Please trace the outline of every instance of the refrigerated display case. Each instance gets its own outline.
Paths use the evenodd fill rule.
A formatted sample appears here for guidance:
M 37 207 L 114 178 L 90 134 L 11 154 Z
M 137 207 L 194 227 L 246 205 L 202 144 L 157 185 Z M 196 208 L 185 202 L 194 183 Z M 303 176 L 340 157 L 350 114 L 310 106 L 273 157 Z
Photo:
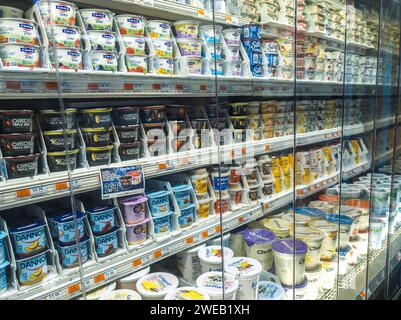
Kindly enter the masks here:
M 0 300 L 30 299 L 231 300 L 307 300 L 394 299 L 400 296 L 401 216 L 401 172 L 399 119 L 400 101 L 400 2 L 396 0 L 201 0 L 135 0 L 0 1 Z

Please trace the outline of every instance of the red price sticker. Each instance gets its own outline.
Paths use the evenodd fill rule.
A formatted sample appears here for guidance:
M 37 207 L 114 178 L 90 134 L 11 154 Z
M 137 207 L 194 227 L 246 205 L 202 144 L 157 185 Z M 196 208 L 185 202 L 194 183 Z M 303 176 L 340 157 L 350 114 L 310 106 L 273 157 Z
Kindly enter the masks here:
M 153 84 L 152 87 L 154 91 L 160 91 L 161 89 L 161 84 Z
M 48 82 L 45 82 L 45 88 L 48 90 L 53 91 L 57 90 L 58 86 L 57 82 L 50 81 L 46 81 Z
M 183 91 L 184 87 L 184 85 L 182 84 L 176 84 L 176 90 L 179 91 Z
M 239 223 L 243 223 L 245 220 L 246 219 L 242 216 L 241 215 L 238 219 Z
M 132 83 L 124 83 L 124 90 L 127 91 L 133 91 L 134 89 L 134 84 Z
M 88 83 L 88 90 L 91 91 L 99 91 L 99 84 L 97 83 Z
M 13 90 L 20 91 L 21 89 L 21 85 L 20 81 L 6 81 L 6 89 L 9 90 Z

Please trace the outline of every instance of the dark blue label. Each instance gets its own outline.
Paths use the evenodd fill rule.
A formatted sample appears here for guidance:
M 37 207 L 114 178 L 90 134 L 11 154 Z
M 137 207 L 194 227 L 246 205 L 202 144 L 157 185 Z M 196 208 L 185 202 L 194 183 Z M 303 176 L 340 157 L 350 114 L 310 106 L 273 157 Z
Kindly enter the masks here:
M 106 18 L 106 15 L 102 13 L 99 13 L 95 12 L 97 13 L 92 13 L 92 16 L 96 18 Z
M 80 53 L 75 51 L 68 51 L 68 54 L 69 56 L 78 57 L 80 56 Z
M 60 10 L 61 11 L 70 11 L 70 8 L 68 6 L 60 5 L 56 5 L 56 9 Z
M 20 48 L 20 51 L 25 53 L 30 54 L 35 52 L 35 49 L 26 47 L 22 47 L 24 48 Z
M 20 23 L 19 26 L 24 29 L 31 30 L 33 29 L 33 26 L 29 24 L 25 23 Z
M 104 56 L 103 54 L 103 58 L 107 59 L 112 60 L 115 58 L 114 55 L 109 54 L 105 54 Z
M 113 35 L 109 34 L 104 34 L 103 33 L 102 38 L 109 39 L 113 39 Z
M 126 20 L 129 22 L 132 23 L 140 23 L 140 20 L 134 18 L 130 18 Z
M 68 34 L 75 34 L 78 32 L 74 29 L 62 29 L 62 32 Z

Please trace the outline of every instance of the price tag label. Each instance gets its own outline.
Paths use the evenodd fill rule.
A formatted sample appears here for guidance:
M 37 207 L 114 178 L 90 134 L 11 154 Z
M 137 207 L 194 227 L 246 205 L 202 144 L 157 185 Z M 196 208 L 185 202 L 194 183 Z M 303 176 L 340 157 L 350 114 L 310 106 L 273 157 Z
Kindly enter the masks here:
M 23 198 L 30 197 L 31 195 L 31 190 L 29 189 L 19 189 L 21 190 L 17 190 L 16 193 L 17 198 Z
M 199 87 L 199 90 L 202 92 L 206 91 L 206 85 L 205 84 L 201 84 Z
M 184 84 L 176 84 L 176 91 L 182 92 L 184 89 Z
M 120 197 L 126 195 L 138 194 L 144 192 L 144 176 L 143 169 L 142 165 L 135 165 L 131 166 L 115 167 L 104 168 L 100 169 L 101 189 L 102 199 L 108 199 Z
M 74 190 L 76 189 L 80 189 L 81 187 L 80 180 L 78 178 L 74 178 L 73 180 L 72 178 L 72 185 Z
M 167 163 L 159 163 L 158 168 L 159 166 L 159 170 L 167 170 Z
M 81 286 L 80 283 L 75 283 L 77 284 L 70 285 L 67 289 L 67 293 L 70 295 L 80 291 L 81 290 Z
M 161 91 L 161 84 L 152 84 L 152 89 L 155 91 Z
M 180 159 L 180 164 L 183 165 L 188 165 L 189 163 L 189 157 L 187 156 L 185 157 Z
M 205 17 L 206 13 L 204 9 L 199 8 L 198 10 L 197 8 L 197 15 L 200 17 Z
M 153 255 L 154 258 L 157 259 L 163 256 L 163 254 L 162 250 L 158 250 L 154 252 Z
M 46 80 L 45 85 L 46 90 L 51 91 L 57 91 L 58 87 L 58 83 L 56 82 L 51 81 L 47 81 Z
M 133 91 L 134 89 L 134 84 L 132 83 L 124 83 L 123 87 L 125 91 Z
M 154 1 L 152 0 L 143 0 L 143 3 L 149 6 L 153 6 L 152 7 L 154 6 Z
M 10 91 L 19 91 L 20 93 L 21 89 L 21 82 L 19 81 L 6 81 L 6 89 Z
M 209 232 L 206 230 L 207 231 L 203 231 L 201 234 L 201 236 L 203 239 L 208 237 L 209 236 Z
M 265 151 L 270 151 L 270 145 L 265 145 L 264 148 Z
M 136 83 L 134 85 L 133 91 L 136 92 L 144 92 L 144 84 Z
M 244 216 L 240 216 L 238 219 L 239 224 L 240 223 L 243 223 L 245 220 Z
M 31 193 L 32 197 L 37 197 L 45 195 L 47 192 L 47 187 L 40 186 L 36 186 L 31 188 Z
M 170 88 L 169 84 L 163 83 L 165 84 L 161 84 L 160 89 L 162 92 L 170 92 Z
M 190 237 L 186 239 L 186 244 L 192 244 L 194 242 L 194 238 L 192 237 Z
M 100 273 L 102 274 L 99 274 L 93 277 L 93 282 L 96 284 L 105 280 L 106 279 L 106 275 L 104 273 Z
M 69 188 L 69 185 L 67 181 L 63 181 L 65 182 L 61 182 L 55 183 L 55 188 L 57 191 L 61 191 L 65 190 Z
M 265 210 L 269 209 L 270 205 L 268 202 L 264 202 L 263 204 L 262 202 L 262 206 L 263 210 Z
M 44 299 L 45 300 L 59 300 L 59 297 L 61 297 L 62 293 L 65 292 L 65 289 L 62 290 L 50 292 Z
M 221 231 L 221 226 L 219 225 L 215 227 L 215 231 L 216 233 L 220 233 Z
M 142 260 L 139 258 L 137 259 L 132 262 L 132 266 L 135 268 L 141 265 L 142 264 Z
M 88 91 L 95 92 L 99 92 L 99 83 L 88 83 Z

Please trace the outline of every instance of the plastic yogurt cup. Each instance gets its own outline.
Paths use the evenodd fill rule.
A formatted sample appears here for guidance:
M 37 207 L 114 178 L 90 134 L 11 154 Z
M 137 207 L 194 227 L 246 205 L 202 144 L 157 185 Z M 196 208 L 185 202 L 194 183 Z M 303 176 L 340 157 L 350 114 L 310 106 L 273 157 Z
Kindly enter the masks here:
M 201 200 L 198 199 L 198 215 L 200 219 L 209 217 L 211 210 L 211 200 L 208 196 L 208 198 Z
M 223 262 L 222 255 L 224 250 L 224 261 L 227 261 L 233 258 L 234 254 L 232 250 L 226 247 L 221 248 L 223 247 L 216 245 L 212 246 L 208 246 L 201 248 L 198 252 L 198 256 L 200 260 L 201 264 L 201 268 L 202 272 L 219 271 L 223 271 L 222 260 Z
M 39 37 L 37 29 L 37 24 L 35 21 L 26 19 L 6 18 L 0 18 L 0 43 L 15 43 L 24 44 L 39 45 Z
M 199 22 L 195 21 L 185 20 L 181 20 L 173 23 L 174 29 L 175 29 L 175 33 L 177 38 L 198 38 L 199 32 Z
M 167 21 L 155 20 L 151 20 L 147 21 L 147 27 L 150 38 L 155 38 L 171 40 L 171 34 L 170 25 Z
M 319 230 L 324 234 L 324 238 L 321 245 L 321 251 L 320 258 L 326 260 L 330 260 L 334 258 L 336 254 L 337 244 L 337 225 L 327 221 L 315 220 L 317 221 L 311 221 L 308 225 Z
M 284 300 L 285 298 L 285 292 L 283 288 L 280 284 L 270 281 L 260 281 L 258 284 L 258 300 Z
M 79 49 L 81 46 L 81 35 L 82 31 L 81 31 L 80 27 L 76 26 L 54 25 L 53 24 L 54 36 L 54 40 L 56 47 L 74 48 Z M 53 39 L 49 34 L 49 39 L 50 43 L 53 43 Z
M 149 220 L 149 218 L 145 218 L 145 219 L 141 221 L 134 224 L 127 224 L 125 225 L 126 229 L 126 233 L 127 241 L 129 245 L 135 245 L 139 244 L 143 242 L 147 239 L 147 231 L 148 229 L 147 224 Z
M 173 42 L 172 40 L 160 39 L 153 39 L 152 42 L 155 52 L 156 55 L 160 57 L 171 58 L 169 59 L 173 58 Z
M 136 292 L 132 290 L 126 289 L 119 289 L 121 290 L 116 290 L 109 292 L 107 292 L 100 297 L 99 300 L 142 300 L 142 297 Z
M 231 61 L 230 63 L 231 75 L 234 76 L 241 76 L 242 74 L 242 61 Z
M 55 243 L 55 246 L 59 254 L 61 265 L 66 268 L 70 268 L 77 267 L 79 264 L 78 258 L 79 254 L 78 251 L 78 247 L 76 243 L 66 245 Z M 83 264 L 88 260 L 89 256 L 89 248 L 88 250 L 89 236 L 85 236 L 79 241 L 80 253 L 80 263 Z
M 21 67 L 36 68 L 40 67 L 40 48 L 34 45 L 14 44 L 0 44 L 0 57 L 4 66 L 9 67 Z
M 299 214 L 295 214 L 295 218 L 293 212 L 288 212 L 284 214 L 283 214 L 281 218 L 291 223 L 291 225 L 294 221 L 294 217 L 295 219 L 295 225 L 298 226 L 307 226 L 310 221 L 311 221 L 311 217 L 306 215 Z M 290 231 L 291 233 L 291 230 Z
M 153 216 L 154 231 L 157 236 L 161 236 L 165 235 L 169 233 L 171 229 L 171 218 L 172 212 L 168 212 L 168 213 L 154 217 Z
M 229 29 L 224 29 L 222 32 L 224 39 L 228 47 L 229 46 L 239 46 L 240 44 L 240 29 L 238 28 L 233 28 Z
M 83 21 L 86 30 L 107 30 L 112 31 L 114 13 L 110 12 L 109 10 L 101 9 L 81 9 L 79 11 Z
M 344 215 L 334 214 L 331 214 L 327 215 L 326 220 L 335 224 L 338 226 L 339 224 L 339 238 L 340 236 L 339 246 L 340 250 L 348 247 L 351 229 L 353 223 L 353 219 L 351 217 Z
M 118 63 L 118 55 L 116 52 L 112 51 L 106 51 L 100 50 L 98 51 L 92 51 L 92 65 L 94 70 L 97 71 L 117 71 Z
M 323 260 L 321 264 L 322 266 L 320 278 L 320 284 L 322 289 L 328 290 L 332 289 L 335 285 L 337 272 L 337 267 L 338 263 L 336 259 L 332 260 Z
M 144 35 L 145 28 L 144 17 L 140 16 L 133 15 L 127 14 L 121 14 L 123 15 L 119 15 L 115 16 L 115 20 L 118 26 L 121 35 L 126 35 L 135 36 L 139 37 Z
M 8 6 L 0 6 L 0 18 L 23 18 L 24 12 L 24 11 L 17 8 L 12 7 Z
M 115 44 L 116 40 L 116 37 L 115 32 L 104 30 L 106 31 L 100 30 L 88 30 L 87 32 L 89 40 L 91 44 L 93 50 L 97 50 L 114 51 L 116 46 Z
M 161 190 L 161 191 L 152 192 L 147 194 L 146 195 L 148 199 L 148 203 L 150 211 L 153 217 L 156 217 L 164 214 L 170 212 L 170 201 L 169 197 L 170 193 L 169 192 L 165 190 Z
M 191 174 L 190 178 L 194 188 L 194 190 L 196 193 L 197 194 L 203 194 L 207 193 L 208 183 L 208 176 L 207 172 L 203 174 L 199 174 L 195 173 Z
M 210 300 L 209 294 L 204 290 L 197 287 L 182 287 L 172 290 L 165 296 L 164 300 Z
M 73 26 L 76 22 L 76 16 L 77 8 L 75 4 L 69 2 L 54 0 L 48 0 L 46 1 L 40 1 L 38 4 L 41 15 L 44 21 L 45 25 L 50 25 L 51 23 L 55 25 L 69 25 Z
M 221 26 L 207 25 L 203 25 L 201 26 L 200 27 L 201 32 L 202 31 L 204 38 L 207 43 L 212 43 L 217 42 L 215 43 L 220 43 L 220 35 L 223 29 L 223 27 Z
M 207 43 L 208 48 L 212 59 L 221 59 L 222 45 L 218 43 L 214 44 L 215 43 Z M 233 59 L 235 60 L 234 57 Z M 236 60 L 238 60 L 237 58 Z
M 117 288 L 120 289 L 125 289 L 136 290 L 136 284 L 138 280 L 142 277 L 150 273 L 150 267 L 145 267 L 147 268 L 142 269 L 131 274 L 123 278 L 118 279 L 117 282 Z
M 165 297 L 168 292 L 177 288 L 179 284 L 178 278 L 172 274 L 163 272 L 157 272 L 148 274 L 140 278 L 137 282 L 136 286 L 137 290 L 141 295 L 144 300 L 161 300 Z
M 125 223 L 130 224 L 134 224 L 143 221 L 145 218 L 145 211 L 147 198 L 146 196 L 138 195 L 140 196 L 136 196 L 120 200 L 120 206 L 122 210 L 122 212 L 123 218 Z
M 73 213 L 69 213 L 53 216 L 48 219 L 52 237 L 62 243 L 68 244 L 74 242 L 76 238 L 81 239 L 85 235 L 84 224 L 85 213 L 81 212 L 77 212 L 76 217 L 78 230 L 75 229 L 74 218 Z
M 102 207 L 98 207 L 85 210 L 88 215 L 92 231 L 95 234 L 103 234 L 108 232 L 115 227 L 115 218 L 114 211 L 117 207 L 113 206 Z
M 202 51 L 202 41 L 201 39 L 183 38 L 180 38 L 176 39 L 180 52 L 182 56 L 192 56 L 201 57 Z
M 91 291 L 87 293 L 85 299 L 88 300 L 99 300 L 100 297 L 106 293 L 108 293 L 116 289 L 116 284 L 115 282 L 108 285 L 104 286 Z M 84 300 L 84 298 L 82 297 L 78 299 L 80 300 Z
M 224 60 L 222 59 L 211 59 L 209 63 L 210 71 L 211 75 L 224 75 L 223 69 L 224 67 Z
M 287 221 L 279 218 L 270 218 L 272 219 L 267 219 L 263 221 L 263 226 L 267 229 L 271 231 L 275 234 L 277 239 L 289 237 L 289 232 L 291 225 L 292 224 Z
M 246 256 L 255 259 L 261 263 L 264 270 L 269 270 L 273 265 L 273 261 L 272 244 L 276 237 L 273 232 L 263 229 L 250 229 L 243 232 L 243 238 L 246 244 L 245 251 L 246 249 Z
M 319 263 L 319 265 L 314 269 L 307 269 L 305 270 L 305 274 L 308 280 L 308 284 L 306 298 L 308 300 L 315 300 L 318 298 L 320 289 L 320 280 L 322 268 L 321 263 Z
M 112 254 L 117 251 L 118 247 L 118 235 L 119 227 L 116 227 L 109 232 L 109 233 L 101 235 L 94 235 L 95 245 L 95 250 L 98 256 L 100 257 L 104 257 L 109 255 Z
M 228 184 L 230 173 L 229 171 L 223 172 L 222 170 L 219 175 L 219 173 L 218 170 L 216 170 L 211 172 L 211 179 L 212 185 L 214 190 L 217 191 L 219 190 L 224 191 L 228 190 Z
M 178 218 L 178 222 L 181 228 L 185 228 L 191 225 L 195 220 L 195 206 L 194 204 L 190 204 L 184 208 L 180 208 L 180 215 Z
M 206 291 L 209 295 L 211 300 L 235 300 L 236 293 L 239 287 L 239 283 L 235 276 L 229 273 L 223 272 L 214 271 L 210 272 L 204 273 L 198 277 L 196 281 L 196 285 L 200 288 Z M 224 276 L 224 298 L 223 295 L 223 274 Z
M 47 242 L 45 230 L 46 225 L 45 221 L 39 221 L 26 225 L 18 226 L 10 228 L 9 232 L 12 242 L 15 254 L 19 256 L 25 256 L 34 255 L 46 249 L 47 247 Z M 5 245 L 4 240 L 5 236 L 5 232 L 2 232 L 1 248 L 2 254 L 0 251 L 0 263 L 2 262 L 1 258 L 5 259 Z
M 191 193 L 192 187 L 189 185 L 178 185 L 172 187 L 173 194 L 180 209 L 184 208 L 190 205 L 191 203 Z
M 294 284 L 292 280 L 295 280 L 295 285 L 302 284 L 304 280 L 305 266 L 305 257 L 307 250 L 307 245 L 302 241 L 294 239 L 287 238 L 285 239 L 277 240 L 273 242 L 272 246 L 276 273 L 280 280 L 283 285 L 291 286 Z M 294 268 L 294 257 L 295 259 L 295 271 Z
M 128 72 L 138 73 L 147 74 L 148 72 L 148 65 L 149 59 L 146 55 L 128 54 L 125 57 L 126 61 L 126 65 L 128 70 Z
M 193 56 L 187 56 L 186 59 L 188 73 L 191 75 L 200 75 L 202 74 L 203 66 L 203 60 L 201 57 Z
M 82 54 L 79 49 L 71 48 L 57 48 L 56 53 L 56 57 L 57 65 L 55 64 L 54 59 L 53 49 L 50 47 L 49 52 L 50 60 L 52 63 L 53 68 L 57 68 L 61 70 L 82 70 Z
M 246 257 L 236 257 L 224 263 L 226 264 L 224 269 L 228 273 L 234 274 L 237 278 L 239 282 L 239 287 L 236 296 L 236 300 L 254 300 L 257 298 L 258 290 L 258 283 L 260 274 L 262 271 L 262 266 L 260 262 L 254 259 Z
M 145 55 L 146 43 L 146 38 L 142 37 L 126 36 L 122 36 L 122 39 L 124 44 L 126 48 L 126 54 L 135 55 Z
M 308 281 L 307 277 L 304 277 L 303 281 L 299 284 L 294 286 L 286 286 L 284 285 L 283 287 L 285 291 L 287 301 L 288 300 L 305 300 L 307 293 Z
M 27 285 L 28 286 L 40 282 L 45 278 L 48 273 L 48 269 L 47 254 L 49 250 L 45 251 L 36 255 L 20 259 L 16 259 L 17 274 L 18 282 L 23 286 Z
M 169 58 L 155 57 L 153 59 L 153 66 L 156 72 L 156 74 L 169 75 L 173 75 L 174 69 L 174 60 Z
M 228 48 L 231 54 L 231 60 L 235 61 L 239 61 L 240 59 L 240 50 L 238 46 L 228 46 Z
M 7 269 L 10 264 L 8 261 L 4 261 L 0 263 L 0 294 L 4 293 L 7 289 L 8 288 Z

